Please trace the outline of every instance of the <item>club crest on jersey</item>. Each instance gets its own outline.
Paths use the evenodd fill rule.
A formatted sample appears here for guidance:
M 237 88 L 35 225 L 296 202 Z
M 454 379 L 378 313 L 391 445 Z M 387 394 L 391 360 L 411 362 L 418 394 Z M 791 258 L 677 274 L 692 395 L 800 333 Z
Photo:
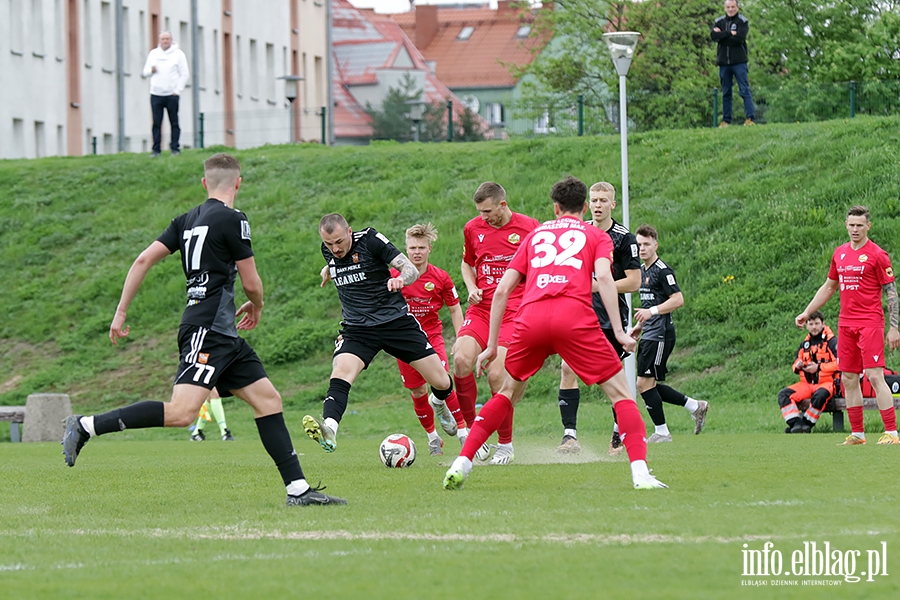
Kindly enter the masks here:
M 199 353 L 197 362 L 200 364 L 207 364 L 209 359 L 209 354 L 207 353 Z
M 888 267 L 885 271 L 886 276 L 891 277 L 893 277 L 893 272 L 892 267 Z
M 359 261 L 359 257 L 358 253 L 354 253 L 351 258 L 353 263 L 358 263 Z
M 520 238 L 519 234 L 513 233 L 508 236 L 508 241 L 512 244 L 517 244 L 519 243 L 521 238 Z
M 434 290 L 436 285 L 432 282 L 428 282 L 424 284 L 424 288 L 425 290 L 430 292 Z
M 484 238 L 484 234 L 478 234 L 478 236 L 479 242 L 483 242 Z
M 843 252 L 840 256 L 840 260 L 843 260 L 845 258 L 846 254 L 844 253 Z
M 860 263 L 865 263 L 868 259 L 867 255 L 863 254 L 861 255 L 860 255 L 858 259 Z

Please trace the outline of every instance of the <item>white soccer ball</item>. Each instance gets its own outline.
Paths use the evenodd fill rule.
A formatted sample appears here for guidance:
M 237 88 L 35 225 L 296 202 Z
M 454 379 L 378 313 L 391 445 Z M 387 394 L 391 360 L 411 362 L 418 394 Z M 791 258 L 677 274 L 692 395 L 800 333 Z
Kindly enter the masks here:
M 398 433 L 387 436 L 380 446 L 380 457 L 383 464 L 389 468 L 403 468 L 411 466 L 414 462 L 416 457 L 416 446 L 412 439 L 403 434 Z

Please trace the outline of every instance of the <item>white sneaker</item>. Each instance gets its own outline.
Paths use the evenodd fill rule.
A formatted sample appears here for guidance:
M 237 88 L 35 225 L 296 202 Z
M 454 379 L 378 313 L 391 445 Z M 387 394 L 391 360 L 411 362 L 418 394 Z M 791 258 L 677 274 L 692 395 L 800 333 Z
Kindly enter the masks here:
M 475 460 L 483 462 L 487 460 L 490 456 L 490 446 L 485 442 L 476 452 L 474 458 Z M 462 447 L 465 443 L 467 439 L 468 435 L 469 434 L 461 436 L 458 438 Z
M 429 394 L 429 402 L 439 420 L 440 425 L 447 435 L 453 436 L 457 434 L 458 428 L 456 421 L 445 401 L 438 400 L 433 394 Z
M 508 465 L 515 458 L 512 444 L 508 445 L 497 445 L 493 457 L 490 459 L 489 464 L 494 465 Z
M 645 441 L 648 443 L 659 443 L 672 442 L 673 440 L 671 434 L 662 435 L 658 433 L 654 433 Z
M 668 488 L 667 485 L 659 481 L 652 475 L 648 473 L 645 475 L 634 475 L 633 479 L 634 489 L 647 489 Z
M 439 456 L 444 454 L 442 449 L 444 444 L 442 438 L 437 438 L 428 441 L 428 447 L 430 456 Z

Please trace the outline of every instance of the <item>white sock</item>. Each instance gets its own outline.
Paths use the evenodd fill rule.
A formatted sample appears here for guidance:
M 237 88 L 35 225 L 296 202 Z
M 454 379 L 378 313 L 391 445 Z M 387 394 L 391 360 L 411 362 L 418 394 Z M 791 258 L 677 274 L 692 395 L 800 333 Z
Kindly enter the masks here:
M 440 437 L 436 430 L 434 430 L 430 432 L 427 432 L 427 434 L 429 441 L 435 440 L 436 439 L 440 439 Z
M 497 446 L 498 449 L 503 448 L 507 449 L 511 451 L 513 450 L 513 446 L 512 443 L 498 443 Z
M 458 439 L 463 440 L 469 435 L 469 429 L 465 427 L 458 429 L 457 434 Z
M 472 469 L 472 461 L 464 456 L 458 456 L 454 461 L 451 466 L 451 470 L 457 470 L 461 471 L 464 475 L 468 476 Z
M 698 401 L 692 398 L 688 398 L 684 407 L 688 412 L 692 413 L 698 409 L 699 405 Z
M 295 480 L 290 483 L 286 486 L 287 494 L 293 496 L 299 496 L 305 493 L 311 487 L 304 478 L 299 480 Z
M 614 433 L 618 433 L 620 432 L 618 423 L 614 423 L 613 431 Z
M 630 463 L 633 477 L 644 476 L 649 476 L 649 470 L 646 461 L 642 460 L 636 460 Z
M 94 416 L 84 416 L 79 420 L 82 427 L 89 433 L 90 437 L 97 436 L 94 427 Z
M 889 431 L 886 430 L 885 433 L 890 435 L 894 437 L 898 437 L 898 434 L 897 430 Z
M 575 429 L 571 429 L 567 428 L 564 431 L 564 436 L 572 437 L 577 439 L 577 434 Z
M 334 419 L 329 417 L 325 419 L 323 424 L 333 431 L 336 436 L 338 428 L 338 422 Z
M 661 425 L 655 426 L 655 433 L 659 434 L 660 435 L 670 435 L 670 433 L 668 429 L 667 424 L 665 424 Z
M 852 432 L 852 435 L 860 439 L 866 439 L 865 437 L 865 433 L 862 433 Z

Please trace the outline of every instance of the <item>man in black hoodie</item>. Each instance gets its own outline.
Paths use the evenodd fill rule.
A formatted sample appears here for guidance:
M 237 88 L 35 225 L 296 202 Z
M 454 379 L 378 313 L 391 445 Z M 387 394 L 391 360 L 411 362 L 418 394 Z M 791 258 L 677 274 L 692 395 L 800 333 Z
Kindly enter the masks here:
M 754 105 L 748 79 L 748 49 L 746 40 L 749 29 L 749 20 L 741 14 L 737 0 L 725 0 L 724 7 L 726 14 L 716 20 L 711 29 L 711 39 L 718 44 L 717 55 L 723 98 L 723 120 L 719 126 L 724 127 L 730 125 L 732 120 L 732 78 L 737 80 L 740 95 L 743 100 L 746 119 L 744 125 L 755 125 Z

